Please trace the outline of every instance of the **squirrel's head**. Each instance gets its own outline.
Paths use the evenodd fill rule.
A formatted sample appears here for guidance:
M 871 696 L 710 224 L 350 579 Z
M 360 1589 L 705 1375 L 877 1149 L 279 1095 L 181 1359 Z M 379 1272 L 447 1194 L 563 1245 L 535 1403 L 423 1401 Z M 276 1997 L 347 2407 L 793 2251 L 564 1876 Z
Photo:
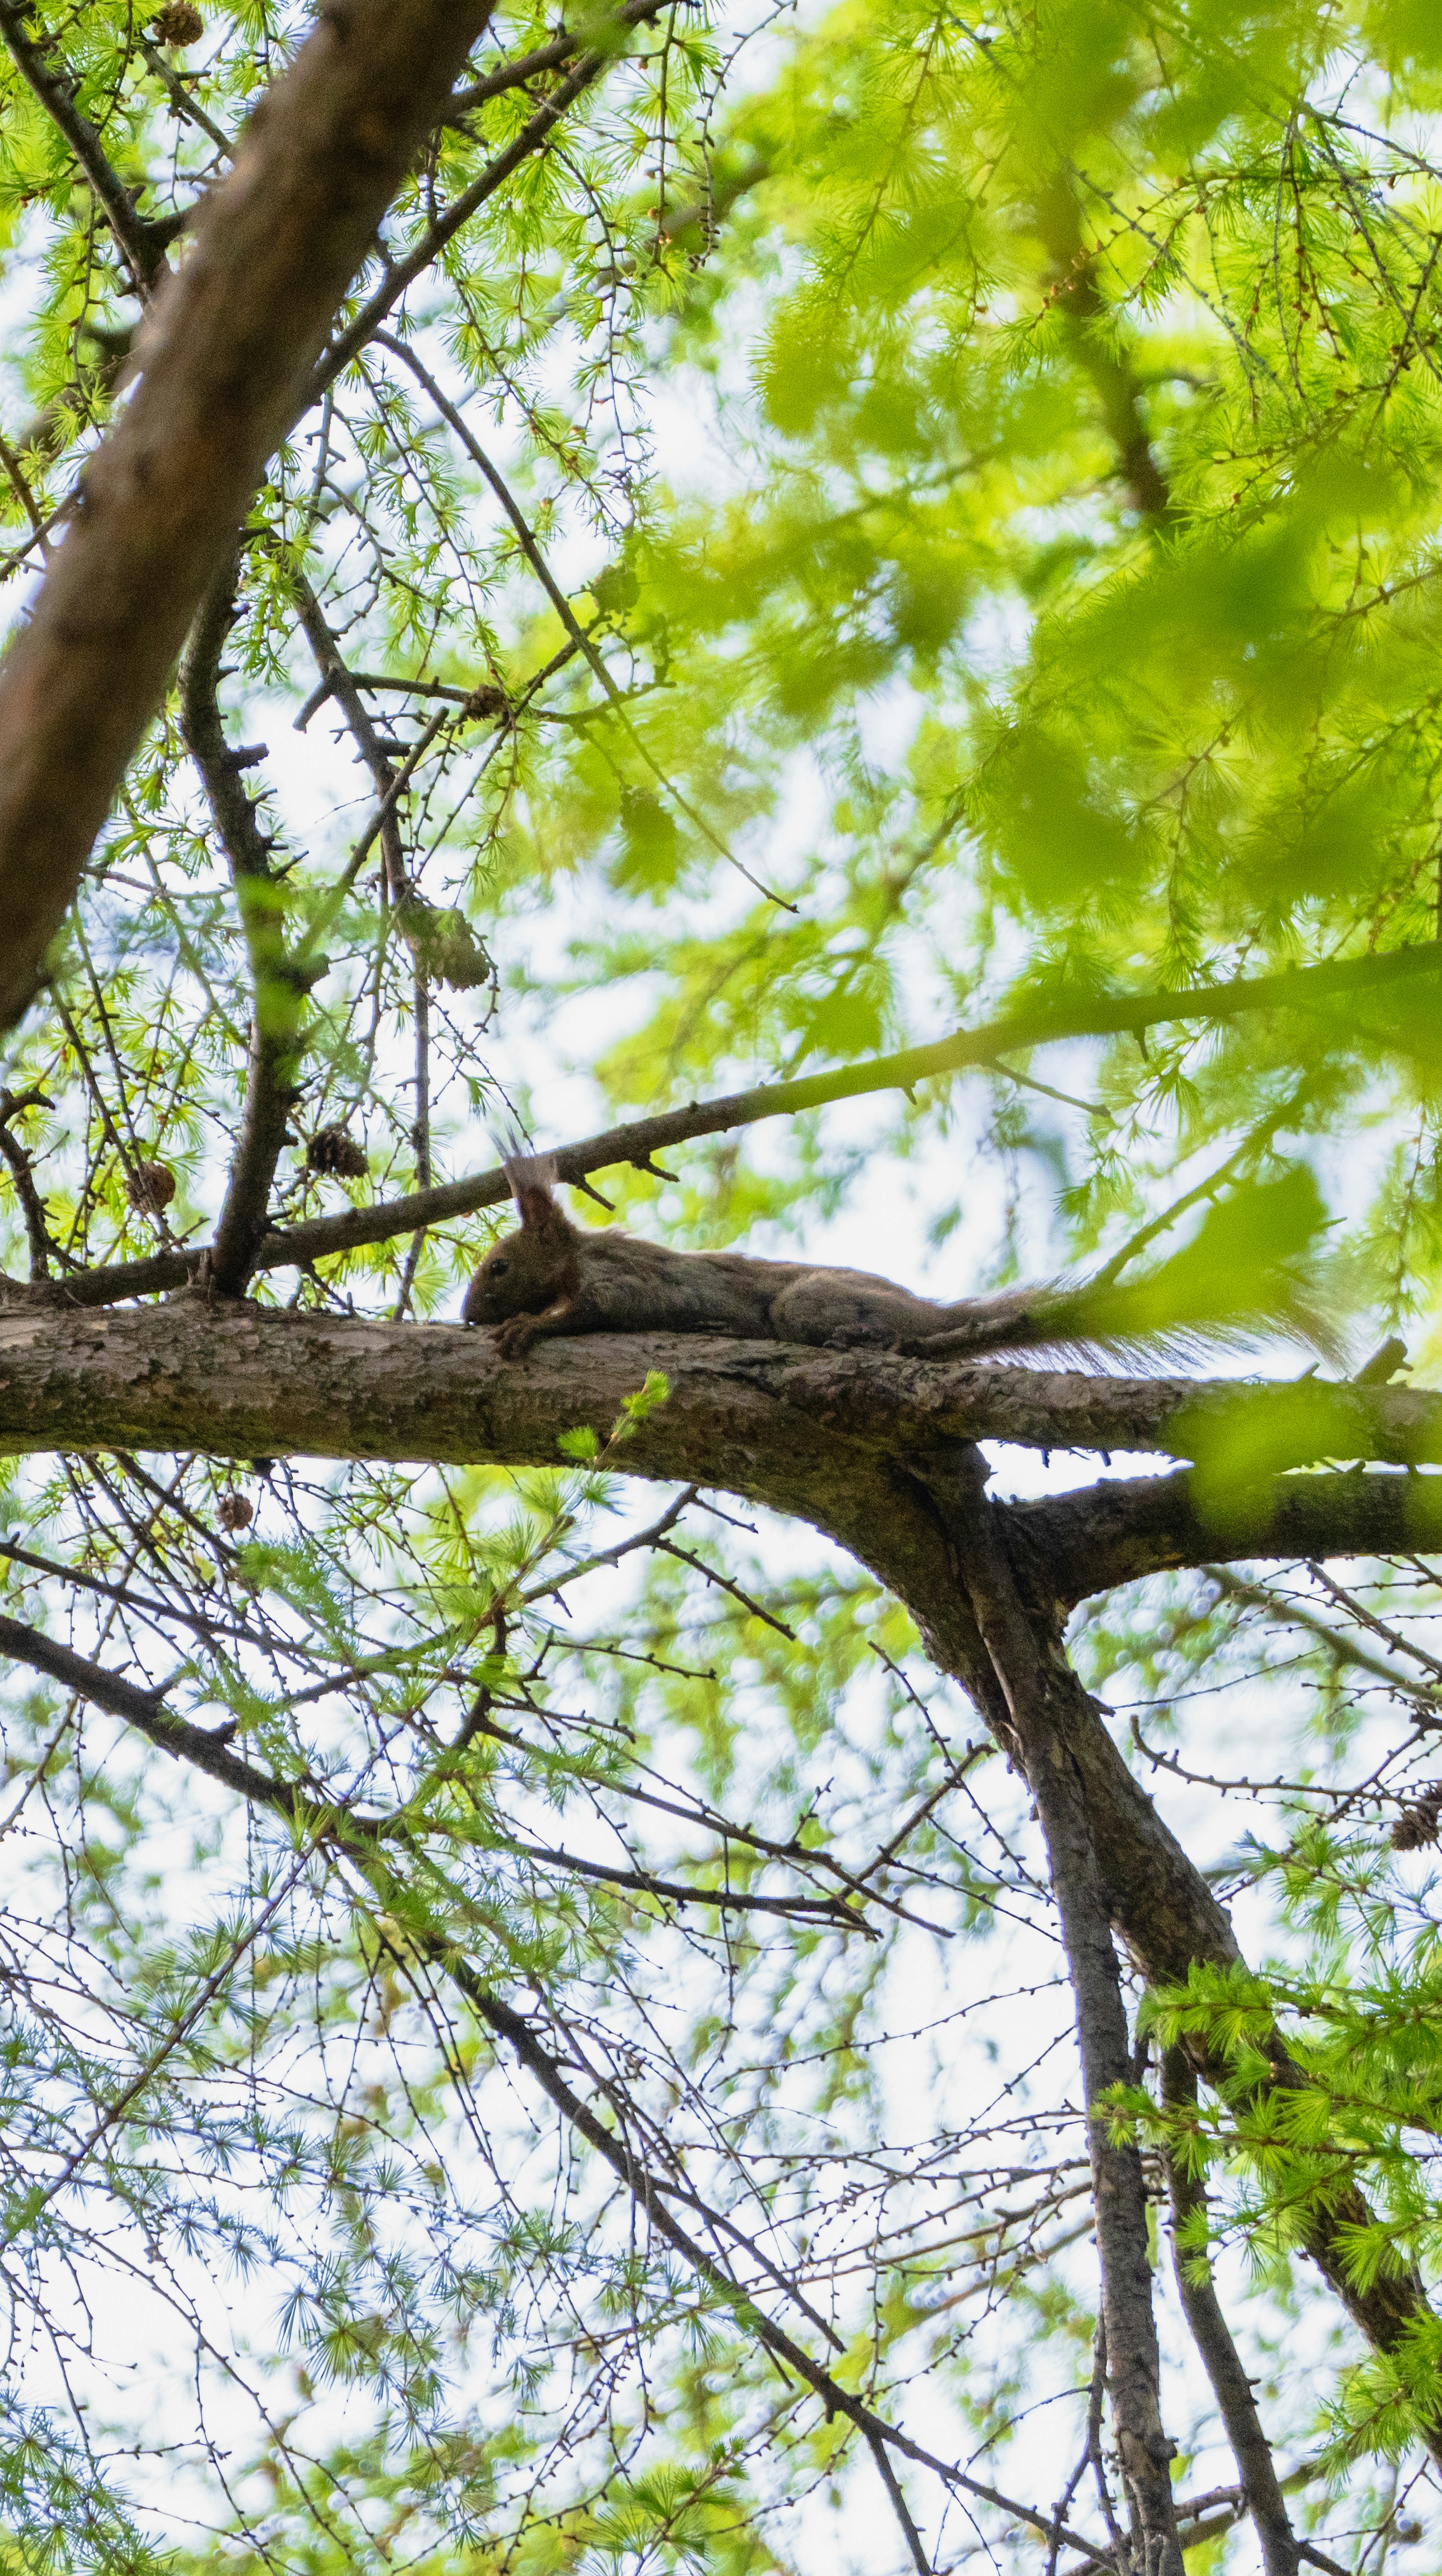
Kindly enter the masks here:
M 521 1213 L 521 1225 L 499 1242 L 480 1264 L 468 1288 L 461 1316 L 466 1324 L 495 1325 L 521 1313 L 539 1313 L 570 1285 L 575 1263 L 575 1231 L 551 1193 L 556 1170 L 551 1158 L 513 1158 L 505 1164 Z

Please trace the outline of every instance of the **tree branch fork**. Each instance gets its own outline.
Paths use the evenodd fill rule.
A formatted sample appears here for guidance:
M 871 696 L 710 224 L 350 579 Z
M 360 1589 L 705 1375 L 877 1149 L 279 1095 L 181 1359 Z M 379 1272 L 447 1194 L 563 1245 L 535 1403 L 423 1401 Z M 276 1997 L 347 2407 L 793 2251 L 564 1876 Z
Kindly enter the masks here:
M 1071 1446 L 1079 1430 L 1164 1450 L 1189 1420 L 1221 1419 L 1290 1389 L 1115 1378 L 743 1343 L 602 1336 L 541 1346 L 524 1365 L 501 1361 L 485 1337 L 448 1326 L 383 1325 L 186 1297 L 170 1308 L 85 1314 L 0 1313 L 0 1449 L 176 1448 L 227 1457 L 273 1454 L 541 1465 L 557 1463 L 559 1434 L 586 1424 L 607 1435 L 646 1372 L 661 1367 L 669 1397 L 637 1424 L 617 1461 L 636 1474 L 718 1485 L 805 1519 L 851 1548 L 910 1604 L 938 1663 L 961 1680 L 1000 1742 L 1015 1750 L 1042 1805 L 1072 1963 L 1089 2100 L 1128 2074 L 1112 1929 L 1149 1982 L 1183 1979 L 1193 1958 L 1227 1966 L 1240 1957 L 1225 1915 L 1116 1752 L 1097 1709 L 1059 1653 L 1058 1615 L 1070 1598 L 1158 1566 L 1195 1563 L 1226 1551 L 1216 1512 L 1190 1474 L 1138 1479 L 1018 1507 L 980 1501 L 976 1438 Z M 1177 2576 L 1181 2565 L 1158 2394 L 1139 2171 L 1096 2130 L 1094 2143 L 1115 2413 L 1133 2509 L 1135 2565 Z M 369 1878 L 379 1866 L 386 1822 L 332 1805 L 322 1782 L 272 1779 L 232 1746 L 233 1728 L 202 1729 L 132 1684 L 7 1618 L 0 1648 L 131 1723 L 148 1741 L 343 1854 Z M 1269 1526 L 1290 1554 L 1300 1536 L 1320 1553 L 1398 1543 L 1418 1479 L 1330 1472 L 1253 1483 L 1237 1545 L 1264 1554 Z M 1313 2226 L 1307 2248 L 1372 2343 L 1391 2350 L 1426 2317 L 1421 2284 L 1410 2275 L 1355 2289 L 1345 2240 L 1370 2217 L 1355 2188 Z M 1347 1405 L 1359 1455 L 1389 1457 L 1442 1442 L 1442 1401 L 1376 1387 L 1327 1390 Z M 543 2077 L 530 2028 L 443 1943 L 433 1953 L 484 2022 Z M 780 2326 L 756 2316 L 762 2344 L 826 2403 L 834 2384 Z M 952 2482 L 956 2474 L 868 2412 L 859 2429 Z M 563 2115 L 602 2156 L 617 2152 L 582 2104 L 546 2083 Z M 647 2189 L 648 2221 L 710 2280 L 692 2242 Z M 640 1872 L 633 1881 L 669 1901 L 693 1896 Z M 1279 2040 L 1274 2083 L 1294 2076 Z

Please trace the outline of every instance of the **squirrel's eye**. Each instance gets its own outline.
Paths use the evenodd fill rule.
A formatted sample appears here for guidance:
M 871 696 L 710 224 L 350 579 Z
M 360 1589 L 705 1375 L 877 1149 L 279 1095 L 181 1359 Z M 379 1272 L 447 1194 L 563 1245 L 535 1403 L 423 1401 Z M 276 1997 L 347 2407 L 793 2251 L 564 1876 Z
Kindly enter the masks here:
M 488 1266 L 493 1276 L 498 1276 L 504 1274 L 510 1266 L 505 1258 L 493 1258 Z

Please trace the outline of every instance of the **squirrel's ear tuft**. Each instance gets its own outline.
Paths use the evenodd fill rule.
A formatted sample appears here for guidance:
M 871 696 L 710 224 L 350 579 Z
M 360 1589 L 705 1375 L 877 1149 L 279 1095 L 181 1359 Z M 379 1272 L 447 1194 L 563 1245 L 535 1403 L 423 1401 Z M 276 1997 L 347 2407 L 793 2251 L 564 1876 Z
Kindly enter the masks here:
M 512 1153 L 503 1160 L 502 1167 L 518 1199 L 523 1189 L 551 1190 L 558 1179 L 558 1164 L 555 1154 L 535 1156 Z
M 551 1193 L 557 1178 L 557 1163 L 554 1155 L 534 1156 L 513 1153 L 504 1160 L 502 1167 L 511 1185 L 525 1227 L 535 1229 L 564 1219 Z

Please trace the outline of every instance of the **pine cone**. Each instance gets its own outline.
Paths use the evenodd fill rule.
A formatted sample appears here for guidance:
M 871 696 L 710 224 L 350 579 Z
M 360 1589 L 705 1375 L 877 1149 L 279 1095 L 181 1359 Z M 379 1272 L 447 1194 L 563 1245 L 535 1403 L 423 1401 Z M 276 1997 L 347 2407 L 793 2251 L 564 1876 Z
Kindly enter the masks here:
M 314 1172 L 356 1179 L 366 1176 L 369 1168 L 367 1152 L 348 1133 L 343 1125 L 329 1125 L 315 1131 L 309 1142 L 306 1157 L 307 1167 Z
M 506 691 L 497 684 L 483 683 L 473 690 L 465 704 L 464 713 L 477 720 L 504 715 L 510 707 Z
M 248 1526 L 254 1517 L 253 1505 L 245 1496 L 238 1493 L 231 1493 L 222 1497 L 218 1505 L 217 1515 L 222 1527 L 230 1531 L 238 1531 Z
M 484 943 L 478 939 L 459 908 L 436 909 L 413 890 L 403 897 L 397 911 L 399 926 L 412 951 L 421 973 L 455 991 L 469 990 L 490 980 L 493 964 Z
M 162 8 L 151 22 L 151 32 L 159 44 L 182 47 L 195 42 L 204 32 L 204 21 L 200 11 L 187 0 L 169 0 L 169 4 Z
M 176 1180 L 173 1171 L 163 1163 L 155 1160 L 142 1160 L 126 1178 L 127 1194 L 133 1207 L 140 1212 L 158 1214 L 173 1201 L 176 1190 Z
M 1433 1783 L 1414 1801 L 1407 1804 L 1391 1828 L 1390 1843 L 1397 1851 L 1409 1851 L 1437 1843 L 1439 1836 L 1439 1822 L 1442 1818 L 1442 1783 Z

